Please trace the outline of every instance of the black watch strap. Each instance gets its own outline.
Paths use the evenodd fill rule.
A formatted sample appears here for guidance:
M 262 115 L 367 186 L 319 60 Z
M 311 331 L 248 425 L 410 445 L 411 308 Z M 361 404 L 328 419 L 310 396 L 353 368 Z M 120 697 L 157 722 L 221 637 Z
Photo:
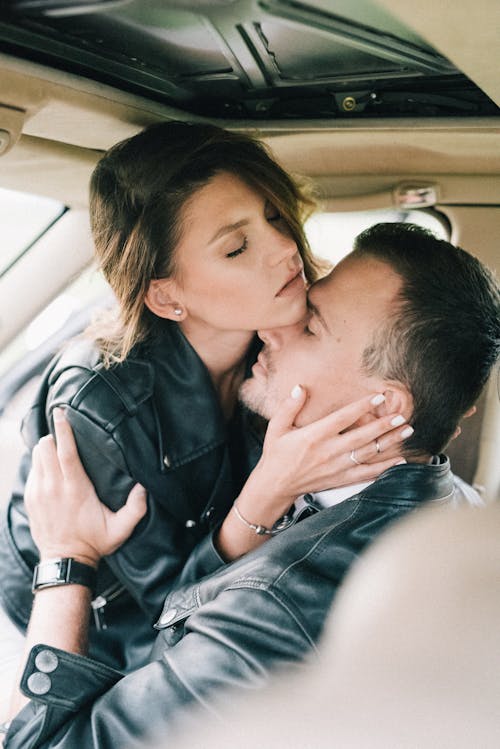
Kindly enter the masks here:
M 93 591 L 95 590 L 96 580 L 97 574 L 95 569 L 91 566 L 77 561 L 72 558 L 57 558 L 44 561 L 36 565 L 33 576 L 32 593 L 45 588 L 73 584 L 79 584 L 88 587 Z

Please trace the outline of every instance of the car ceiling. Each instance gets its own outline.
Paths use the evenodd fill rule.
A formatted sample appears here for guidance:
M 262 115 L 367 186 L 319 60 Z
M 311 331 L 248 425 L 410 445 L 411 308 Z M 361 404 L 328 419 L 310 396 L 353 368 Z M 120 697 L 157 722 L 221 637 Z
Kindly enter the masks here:
M 195 115 L 229 119 L 278 120 L 401 117 L 492 116 L 500 112 L 494 102 L 455 65 L 412 28 L 372 0 L 310 0 L 301 3 L 290 0 L 177 0 L 173 2 L 144 0 L 12 0 L 1 14 L 0 37 L 4 51 L 91 78 L 181 109 Z
M 422 0 L 417 5 L 406 0 L 314 0 L 306 4 L 274 0 L 168 1 L 58 2 L 51 0 L 0 1 L 0 142 L 4 130 L 4 153 L 0 161 L 0 185 L 26 190 L 28 176 L 37 174 L 33 190 L 71 203 L 85 205 L 88 178 L 99 152 L 151 122 L 168 118 L 204 120 L 203 106 L 219 108 L 210 121 L 236 129 L 254 131 L 266 140 L 288 169 L 312 176 L 325 194 L 341 196 L 389 190 L 399 180 L 413 176 L 429 180 L 439 177 L 444 202 L 500 202 L 500 138 L 498 109 L 500 90 L 497 68 L 500 27 L 500 5 L 494 0 L 462 0 L 459 7 Z M 116 28 L 130 27 L 135 39 L 171 66 L 171 77 L 151 73 L 147 87 L 135 43 L 122 44 L 120 63 L 112 64 L 113 44 L 100 44 L 99 56 L 95 50 L 97 26 L 113 31 L 114 19 L 121 20 Z M 193 63 L 216 59 L 207 55 L 199 35 L 189 46 L 188 21 L 206 30 L 207 49 L 217 37 L 220 55 L 230 56 L 234 70 L 194 70 Z M 266 61 L 261 61 L 262 46 L 249 48 L 247 41 L 264 28 L 268 31 Z M 368 53 L 393 71 L 376 69 L 363 78 L 362 65 Z M 374 99 L 359 103 L 359 93 L 387 92 L 386 104 L 376 105 Z M 335 54 L 359 67 L 337 74 Z M 287 46 L 285 29 L 300 30 L 298 42 Z M 219 90 L 229 97 L 229 108 L 222 93 L 207 104 L 203 85 L 211 92 Z M 354 109 L 342 112 L 342 100 L 349 96 L 357 100 Z M 164 80 L 170 93 L 151 90 Z M 451 100 L 461 100 L 460 111 L 447 108 Z M 129 65 L 123 61 L 125 48 L 135 60 Z M 292 101 L 312 104 L 290 111 Z M 411 103 L 410 88 L 421 93 Z M 329 112 L 312 107 L 322 106 L 327 97 Z M 266 112 L 257 106 L 259 101 L 270 107 Z M 418 60 L 409 65 L 410 50 Z M 391 45 L 397 46 L 397 54 L 389 54 Z M 436 92 L 446 84 L 446 96 Z M 293 58 L 299 48 L 296 68 Z

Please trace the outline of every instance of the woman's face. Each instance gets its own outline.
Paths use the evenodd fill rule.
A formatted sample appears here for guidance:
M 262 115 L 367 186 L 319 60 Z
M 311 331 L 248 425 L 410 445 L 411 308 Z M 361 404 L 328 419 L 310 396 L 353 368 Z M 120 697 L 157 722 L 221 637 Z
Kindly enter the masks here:
M 257 192 L 231 173 L 221 173 L 200 189 L 186 202 L 181 213 L 181 239 L 175 250 L 176 271 L 169 293 L 187 312 L 187 320 L 193 323 L 196 319 L 215 329 L 247 331 L 293 324 L 303 317 L 306 311 L 305 280 L 302 261 L 295 242 L 288 227 L 274 206 L 270 204 Z

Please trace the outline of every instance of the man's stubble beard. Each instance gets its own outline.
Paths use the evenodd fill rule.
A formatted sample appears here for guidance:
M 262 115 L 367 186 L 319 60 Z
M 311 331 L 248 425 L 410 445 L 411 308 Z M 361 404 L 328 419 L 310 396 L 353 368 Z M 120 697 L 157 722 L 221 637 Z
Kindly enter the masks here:
M 252 377 L 243 382 L 239 390 L 239 401 L 251 411 L 267 419 L 271 418 L 267 406 L 267 387 L 265 386 L 260 390 L 259 383 Z
M 248 409 L 269 421 L 272 417 L 279 402 L 279 398 L 273 394 L 273 377 L 276 372 L 276 367 L 269 352 L 268 353 L 265 346 L 261 353 L 263 359 L 266 372 L 266 377 L 264 381 L 253 376 L 243 382 L 239 390 L 239 399 Z

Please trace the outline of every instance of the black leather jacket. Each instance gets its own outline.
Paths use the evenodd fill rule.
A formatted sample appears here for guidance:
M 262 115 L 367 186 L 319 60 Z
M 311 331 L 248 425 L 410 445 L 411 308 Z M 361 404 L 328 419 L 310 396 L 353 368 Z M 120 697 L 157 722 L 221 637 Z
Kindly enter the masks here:
M 31 577 L 39 556 L 31 537 L 23 503 L 24 486 L 31 463 L 31 449 L 51 427 L 51 408 L 63 403 L 76 436 L 81 459 L 102 500 L 114 510 L 123 504 L 133 484 L 139 482 L 148 489 L 148 512 L 129 541 L 100 565 L 89 649 L 93 656 L 113 667 L 128 670 L 145 663 L 154 639 L 153 624 L 160 612 L 164 597 L 196 544 L 223 519 L 247 475 L 259 457 L 261 443 L 250 436 L 243 412 L 238 412 L 229 427 L 225 422 L 207 370 L 175 323 L 163 322 L 150 342 L 137 346 L 124 364 L 105 370 L 93 343 L 82 338 L 74 340 L 48 365 L 34 403 L 23 424 L 23 436 L 28 446 L 5 517 L 0 528 L 0 596 L 5 610 L 21 629 L 27 626 L 32 603 Z M 249 352 L 249 365 L 254 360 L 255 350 Z M 200 558 L 200 574 L 204 571 Z
M 151 664 L 126 677 L 93 661 L 40 645 L 33 649 L 22 680 L 22 690 L 33 699 L 12 723 L 4 746 L 8 749 L 77 749 L 112 749 L 143 746 L 145 737 L 151 738 L 151 746 L 167 746 L 177 719 L 190 704 L 207 711 L 207 720 L 213 720 L 213 701 L 223 690 L 263 685 L 274 667 L 299 660 L 315 648 L 335 593 L 348 568 L 370 541 L 391 523 L 429 500 L 448 501 L 455 492 L 447 458 L 438 465 L 404 465 L 393 467 L 360 494 L 305 519 L 245 557 L 198 582 L 191 582 L 199 571 L 188 563 L 183 572 L 184 586 L 168 595 L 156 627 L 160 629 Z M 213 549 L 213 567 L 221 563 Z

